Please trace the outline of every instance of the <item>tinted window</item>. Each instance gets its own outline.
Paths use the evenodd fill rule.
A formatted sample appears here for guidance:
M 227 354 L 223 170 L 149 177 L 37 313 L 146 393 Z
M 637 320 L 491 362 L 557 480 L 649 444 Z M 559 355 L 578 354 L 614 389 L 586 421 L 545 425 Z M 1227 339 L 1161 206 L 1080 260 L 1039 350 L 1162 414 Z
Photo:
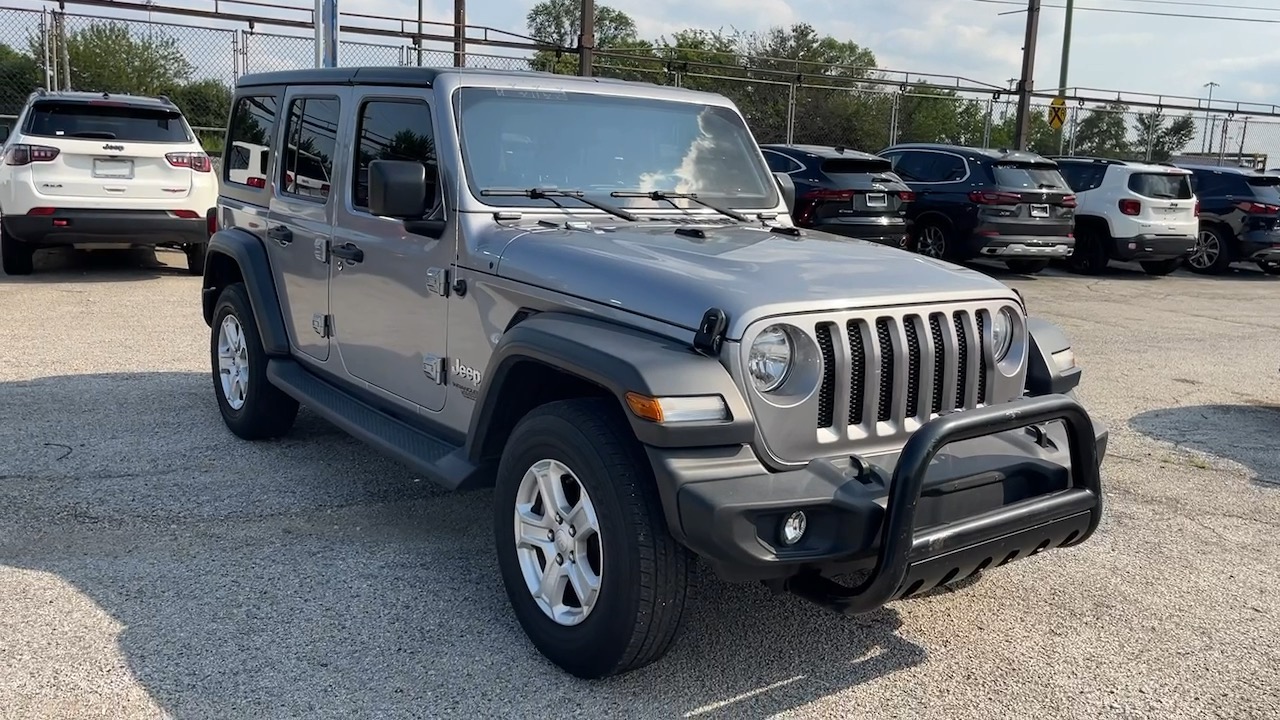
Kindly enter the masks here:
M 1073 191 L 1080 192 L 1094 189 L 1100 186 L 1105 175 L 1106 166 L 1099 166 L 1091 164 L 1075 163 L 1060 163 L 1058 170 Z
M 941 157 L 933 153 L 905 152 L 899 155 L 893 166 L 895 171 L 906 181 L 933 182 L 932 174 L 935 158 Z
M 360 117 L 353 178 L 352 200 L 354 207 L 368 207 L 368 165 L 375 160 L 399 160 L 421 162 L 426 168 L 428 182 L 436 180 L 438 170 L 431 114 L 428 105 L 420 101 L 372 101 L 365 104 Z
M 770 170 L 776 172 L 790 173 L 801 168 L 801 164 L 797 161 L 777 152 L 766 150 L 762 153 Z
M 1248 186 L 1239 175 L 1228 175 L 1213 171 L 1193 171 L 1193 190 L 1203 197 L 1238 195 L 1248 193 Z
M 247 96 L 239 99 L 233 109 L 224 164 L 224 181 L 259 188 L 265 188 L 278 110 L 276 97 L 272 96 Z M 259 168 L 251 168 L 254 151 L 259 149 Z
M 298 98 L 290 103 L 289 120 L 280 187 L 284 193 L 324 200 L 328 197 L 332 173 L 332 159 L 334 155 L 339 117 L 339 105 L 337 99 L 323 98 Z
M 852 158 L 846 159 L 835 158 L 824 160 L 821 166 L 822 172 L 837 184 L 850 184 L 860 182 L 866 182 L 871 176 L 881 176 L 892 171 L 892 165 L 889 160 L 881 158 L 870 159 Z
M 103 101 L 87 103 L 46 101 L 34 104 L 26 123 L 25 133 L 38 136 L 162 143 L 185 143 L 194 140 L 179 112 L 126 106 Z
M 1129 189 L 1136 193 L 1147 197 L 1169 199 L 1190 199 L 1193 194 L 1188 176 L 1178 174 L 1156 173 L 1136 173 L 1130 176 L 1128 183 Z
M 996 185 L 1002 188 L 1017 189 L 1071 189 L 1055 165 L 1041 164 L 1016 164 L 1002 163 L 993 165 L 993 174 Z
M 1266 202 L 1274 203 L 1280 200 L 1280 177 L 1276 176 L 1247 176 L 1246 180 L 1255 197 Z
M 965 161 L 958 156 L 947 154 L 935 154 L 935 159 L 930 171 L 934 182 L 951 182 L 960 180 L 965 177 L 967 170 Z
M 611 198 L 611 192 L 690 192 L 740 208 L 762 208 L 776 206 L 780 193 L 741 115 L 731 108 L 695 102 L 558 91 L 540 91 L 465 87 L 457 93 L 463 156 L 471 191 L 484 203 L 554 207 L 547 199 L 493 198 L 480 194 L 484 189 L 514 190 L 544 187 L 579 190 L 600 201 L 636 207 L 655 207 L 652 198 Z M 565 207 L 582 207 L 581 203 L 566 199 Z

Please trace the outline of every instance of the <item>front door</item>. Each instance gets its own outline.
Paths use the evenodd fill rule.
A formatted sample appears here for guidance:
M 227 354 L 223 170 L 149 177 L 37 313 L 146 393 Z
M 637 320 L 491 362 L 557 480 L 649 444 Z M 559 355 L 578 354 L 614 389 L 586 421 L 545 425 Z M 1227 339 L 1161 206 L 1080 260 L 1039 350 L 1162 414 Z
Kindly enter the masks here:
M 447 295 L 446 274 L 457 256 L 452 226 L 438 239 L 408 233 L 401 221 L 371 215 L 368 210 L 368 163 L 377 159 L 418 161 L 426 165 L 428 178 L 438 178 L 431 107 L 424 96 L 407 91 L 378 92 L 372 89 L 351 97 L 356 104 L 350 114 L 356 124 L 354 146 L 346 150 L 338 224 L 331 244 L 338 254 L 332 256 L 331 297 L 339 355 L 348 375 L 392 395 L 396 400 L 434 411 L 442 410 L 446 396 L 444 359 L 446 355 Z M 439 184 L 435 184 L 433 217 L 445 217 Z M 354 254 L 344 248 L 362 254 L 358 263 L 338 256 Z
M 329 359 L 332 330 L 329 315 L 329 286 L 330 269 L 328 253 L 336 196 L 327 180 L 333 173 L 343 107 L 341 97 L 348 91 L 320 91 L 316 88 L 303 87 L 286 93 L 283 134 L 275 176 L 266 236 L 277 286 L 284 289 L 286 317 L 292 339 L 299 351 L 321 361 Z

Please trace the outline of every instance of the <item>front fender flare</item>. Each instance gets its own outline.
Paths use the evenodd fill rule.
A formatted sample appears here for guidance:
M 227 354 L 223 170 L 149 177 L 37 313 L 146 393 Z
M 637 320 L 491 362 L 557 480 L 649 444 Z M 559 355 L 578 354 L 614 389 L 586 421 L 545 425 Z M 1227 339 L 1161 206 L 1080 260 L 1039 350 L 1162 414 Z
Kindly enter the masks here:
M 1029 353 L 1027 375 L 1027 390 L 1032 395 L 1063 394 L 1076 388 L 1080 383 L 1082 371 L 1077 365 L 1063 371 L 1055 361 L 1053 355 L 1072 348 L 1070 341 L 1057 325 L 1038 318 L 1027 318 L 1027 326 L 1029 334 Z
M 638 440 L 647 445 L 662 447 L 691 447 L 737 445 L 753 442 L 755 427 L 749 408 L 725 367 L 716 359 L 694 352 L 690 346 L 659 336 L 598 319 L 553 312 L 534 314 L 505 332 L 489 361 L 468 436 L 472 459 L 477 462 L 489 432 L 493 432 L 511 370 L 523 362 L 537 362 L 599 386 L 618 401 Z M 629 390 L 653 397 L 719 394 L 729 409 L 729 422 L 664 425 L 637 418 L 627 408 L 625 395 Z
M 212 324 L 214 308 L 221 290 L 231 282 L 242 281 L 247 290 L 264 349 L 269 356 L 288 356 L 290 351 L 287 331 L 266 248 L 259 238 L 243 230 L 232 228 L 216 232 L 208 242 L 202 293 L 202 309 L 206 324 Z

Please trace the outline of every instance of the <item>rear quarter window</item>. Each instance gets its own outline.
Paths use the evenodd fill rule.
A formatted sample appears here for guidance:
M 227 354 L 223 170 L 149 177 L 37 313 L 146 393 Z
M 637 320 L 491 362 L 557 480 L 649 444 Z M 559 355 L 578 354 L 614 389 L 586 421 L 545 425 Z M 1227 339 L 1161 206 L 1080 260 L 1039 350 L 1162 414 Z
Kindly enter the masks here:
M 33 104 L 23 133 L 34 136 L 158 143 L 191 143 L 194 138 L 181 114 L 175 110 L 139 107 L 104 100 L 89 102 L 44 101 Z
M 1167 173 L 1135 173 L 1129 177 L 1128 186 L 1130 190 L 1145 197 L 1165 199 L 1191 199 L 1193 195 L 1190 179 L 1187 175 Z
M 259 189 L 265 189 L 278 113 L 278 100 L 273 94 L 244 96 L 238 98 L 233 108 L 228 136 L 223 180 L 228 183 Z M 257 155 L 256 168 L 251 159 Z

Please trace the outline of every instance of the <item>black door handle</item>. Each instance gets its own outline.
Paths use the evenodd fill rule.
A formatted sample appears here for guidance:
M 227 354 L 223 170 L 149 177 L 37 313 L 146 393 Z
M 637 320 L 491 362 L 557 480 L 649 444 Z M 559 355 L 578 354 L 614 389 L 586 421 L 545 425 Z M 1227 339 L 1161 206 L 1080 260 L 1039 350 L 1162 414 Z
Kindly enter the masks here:
M 289 227 L 281 225 L 269 228 L 267 232 L 268 237 L 282 246 L 286 246 L 293 241 L 292 233 Z
M 352 263 L 358 263 L 363 261 L 363 251 L 353 243 L 348 242 L 332 248 L 331 253 L 334 256 Z

